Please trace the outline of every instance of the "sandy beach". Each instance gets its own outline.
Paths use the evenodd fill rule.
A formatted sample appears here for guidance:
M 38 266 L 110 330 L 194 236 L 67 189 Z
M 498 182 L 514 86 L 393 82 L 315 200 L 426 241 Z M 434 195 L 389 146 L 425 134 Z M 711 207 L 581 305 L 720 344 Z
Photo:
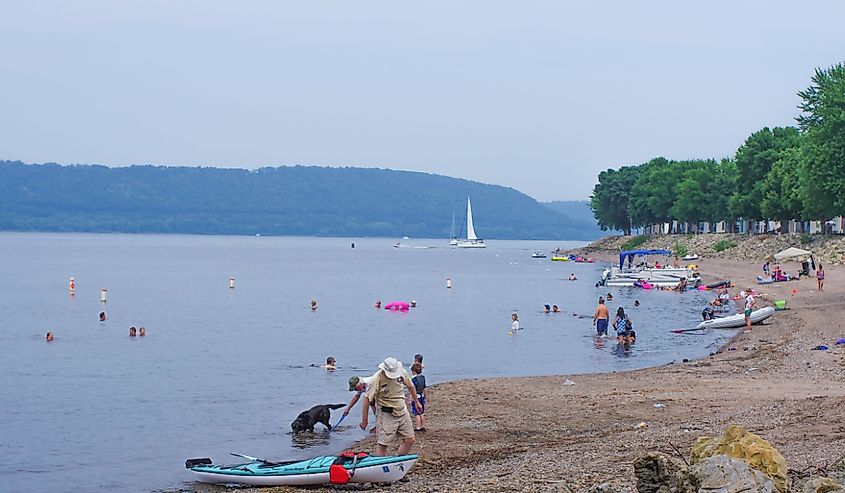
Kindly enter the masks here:
M 845 416 L 841 411 L 845 402 L 845 346 L 835 346 L 835 341 L 845 335 L 839 311 L 845 308 L 844 267 L 826 266 L 828 280 L 824 292 L 817 292 L 815 278 L 758 287 L 754 281 L 760 265 L 726 259 L 700 260 L 699 264 L 706 279 L 731 279 L 740 287 L 753 286 L 761 292 L 760 305 L 776 299 L 786 299 L 788 308 L 747 334 L 740 333 L 719 351 L 703 359 L 630 372 L 540 377 L 470 380 L 445 383 L 430 387 L 427 432 L 419 434 L 412 452 L 419 453 L 421 458 L 406 482 L 383 487 L 392 491 L 583 491 L 603 483 L 606 491 L 635 491 L 632 461 L 648 450 L 687 456 L 692 442 L 701 435 L 719 435 L 729 424 L 739 424 L 767 439 L 784 455 L 791 470 L 799 471 L 832 463 L 845 452 Z M 373 444 L 366 440 L 357 448 L 371 452 Z M 811 350 L 821 344 L 831 347 L 828 351 Z M 296 491 L 284 487 L 260 491 Z M 797 265 L 784 264 L 785 269 L 797 270 Z M 669 333 L 666 337 L 697 337 Z M 308 491 L 333 491 L 326 487 Z

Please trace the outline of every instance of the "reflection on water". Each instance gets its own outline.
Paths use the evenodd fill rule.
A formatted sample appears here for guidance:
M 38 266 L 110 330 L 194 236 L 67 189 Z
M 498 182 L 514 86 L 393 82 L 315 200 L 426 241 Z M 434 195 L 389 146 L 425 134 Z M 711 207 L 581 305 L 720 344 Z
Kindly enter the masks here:
M 547 259 L 530 259 L 531 253 L 569 246 L 560 242 L 489 242 L 486 250 L 445 249 L 446 240 L 414 241 L 431 249 L 393 248 L 391 239 L 354 239 L 357 248 L 349 249 L 350 239 L 67 234 L 0 234 L 0 253 L 5 260 L 0 289 L 0 347 L 3 432 L 0 447 L 0 483 L 5 491 L 66 490 L 69 483 L 78 491 L 147 491 L 175 486 L 191 478 L 180 465 L 190 456 L 225 460 L 230 452 L 276 459 L 298 459 L 337 452 L 367 434 L 355 426 L 361 403 L 337 432 L 291 436 L 289 423 L 302 411 L 316 404 L 349 402 L 348 381 L 351 375 L 370 375 L 387 355 L 409 364 L 416 352 L 424 354 L 429 385 L 451 379 L 628 370 L 707 354 L 725 332 L 685 338 L 668 331 L 695 325 L 707 295 L 612 288 L 611 313 L 623 305 L 637 324 L 638 341 L 629 349 L 620 351 L 613 340 L 595 339 L 592 317 L 598 297 L 610 290 L 594 288 L 603 264 L 560 265 Z M 399 313 L 373 308 L 375 301 L 416 301 L 418 307 Z M 508 337 L 513 311 L 520 315 L 519 337 Z M 146 326 L 146 337 L 128 338 L 129 326 Z M 330 354 L 340 367 L 332 372 L 319 368 Z M 561 313 L 543 314 L 544 304 L 560 306 Z M 68 278 L 75 277 L 75 296 L 68 297 Z M 108 290 L 107 308 L 99 299 L 103 288 Z M 56 334 L 53 343 L 43 341 L 47 330 Z M 108 321 L 99 322 L 100 311 L 108 312 Z M 574 271 L 579 281 L 565 280 Z

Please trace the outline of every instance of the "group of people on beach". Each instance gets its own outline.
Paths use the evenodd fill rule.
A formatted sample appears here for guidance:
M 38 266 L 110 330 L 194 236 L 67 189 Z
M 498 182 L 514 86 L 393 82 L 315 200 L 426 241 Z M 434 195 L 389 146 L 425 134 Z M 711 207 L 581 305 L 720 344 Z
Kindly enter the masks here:
M 359 425 L 362 430 L 368 429 L 370 411 L 376 417 L 376 426 L 370 431 L 376 434 L 376 447 L 374 455 L 384 456 L 390 448 L 398 442 L 397 456 L 407 454 L 415 441 L 415 433 L 426 431 L 425 413 L 428 396 L 426 380 L 423 374 L 423 355 L 415 354 L 410 376 L 400 361 L 392 357 L 385 358 L 378 366 L 378 371 L 370 376 L 352 376 L 348 382 L 348 390 L 355 393 L 343 411 L 343 417 L 347 416 L 363 395 L 362 419 Z

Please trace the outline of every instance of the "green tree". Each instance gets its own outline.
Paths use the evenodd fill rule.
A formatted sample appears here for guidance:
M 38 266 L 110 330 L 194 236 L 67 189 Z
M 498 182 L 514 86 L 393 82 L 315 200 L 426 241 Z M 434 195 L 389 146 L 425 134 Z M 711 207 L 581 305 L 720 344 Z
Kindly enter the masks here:
M 783 151 L 780 158 L 774 164 L 763 183 L 763 197 L 760 208 L 765 217 L 780 219 L 782 232 L 787 232 L 788 223 L 790 219 L 802 219 L 804 206 L 803 195 L 800 183 L 800 178 L 802 162 L 800 147 L 793 147 Z
M 845 65 L 840 63 L 827 69 L 816 69 L 811 86 L 798 94 L 802 101 L 799 107 L 804 113 L 797 118 L 800 127 L 804 134 L 804 145 L 802 149 L 800 179 L 803 191 L 804 212 L 809 217 L 828 219 L 833 216 L 845 214 Z
M 628 213 L 628 204 L 630 193 L 639 172 L 639 167 L 621 167 L 619 170 L 609 169 L 599 174 L 599 183 L 595 185 L 591 198 L 591 207 L 598 223 L 602 230 L 613 229 L 623 231 L 625 235 L 630 235 L 631 225 L 631 219 Z

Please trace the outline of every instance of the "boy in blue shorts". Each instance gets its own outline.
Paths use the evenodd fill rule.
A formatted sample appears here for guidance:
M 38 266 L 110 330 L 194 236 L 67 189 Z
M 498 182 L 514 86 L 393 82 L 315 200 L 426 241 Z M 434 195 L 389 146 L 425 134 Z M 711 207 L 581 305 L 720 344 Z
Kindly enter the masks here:
M 422 376 L 422 366 L 420 362 L 416 362 L 411 366 L 412 378 L 412 382 L 415 388 L 416 393 L 422 409 L 417 409 L 417 406 L 412 403 L 410 405 L 413 416 L 415 420 L 415 431 L 422 432 L 426 432 L 425 423 L 425 419 L 424 415 L 425 411 L 427 394 L 427 387 L 424 374 Z

